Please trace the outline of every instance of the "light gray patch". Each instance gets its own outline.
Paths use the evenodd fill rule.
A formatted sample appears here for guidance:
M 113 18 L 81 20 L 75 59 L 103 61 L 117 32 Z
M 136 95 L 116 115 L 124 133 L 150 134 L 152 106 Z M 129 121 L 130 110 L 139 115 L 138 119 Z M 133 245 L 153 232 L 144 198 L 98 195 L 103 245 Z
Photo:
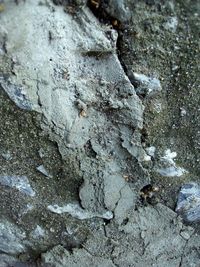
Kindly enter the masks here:
M 13 188 L 15 188 L 21 192 L 32 197 L 34 197 L 36 193 L 35 192 L 32 188 L 27 177 L 25 176 L 12 176 L 6 175 L 4 176 L 0 176 L 0 184 L 6 186 Z
M 52 175 L 48 173 L 48 172 L 44 166 L 45 165 L 39 165 L 36 169 L 45 176 L 51 178 L 52 178 Z
M 98 257 L 94 256 L 88 251 L 84 249 L 74 249 L 72 253 L 69 253 L 66 249 L 59 245 L 47 252 L 42 254 L 42 261 L 43 263 L 56 265 L 56 267 L 63 267 L 67 266 L 74 267 L 80 267 L 80 262 L 82 267 L 94 266 L 99 267 L 113 267 L 115 266 L 110 259 L 107 259 L 103 257 Z
M 24 240 L 26 236 L 24 232 L 23 232 L 15 225 L 7 221 L 2 221 L 1 219 L 0 224 L 0 251 L 9 254 L 15 254 L 20 253 L 25 251 L 25 247 L 23 244 L 23 240 Z
M 112 212 L 108 211 L 105 212 L 101 214 L 96 212 L 92 212 L 82 209 L 78 204 L 74 204 L 70 203 L 64 206 L 58 206 L 57 204 L 48 206 L 47 209 L 54 213 L 60 214 L 65 213 L 69 213 L 71 216 L 81 220 L 90 219 L 96 217 L 103 218 L 109 220 L 110 220 L 114 217 L 113 216 Z

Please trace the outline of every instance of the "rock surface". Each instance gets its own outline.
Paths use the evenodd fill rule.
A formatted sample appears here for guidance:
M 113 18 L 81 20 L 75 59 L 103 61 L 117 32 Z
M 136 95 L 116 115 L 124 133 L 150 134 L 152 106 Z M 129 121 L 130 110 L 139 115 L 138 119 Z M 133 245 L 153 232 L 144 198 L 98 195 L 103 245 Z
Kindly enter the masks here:
M 199 122 L 197 79 L 196 75 L 198 67 L 197 42 L 199 19 L 197 15 L 200 9 L 198 1 L 169 1 L 162 5 L 157 1 L 87 1 L 72 0 L 58 1 L 45 0 L 13 1 L 4 1 L 0 17 L 0 162 L 1 166 L 0 175 L 0 262 L 4 266 L 78 266 L 159 266 L 199 266 L 199 225 L 186 226 L 174 211 L 178 189 L 187 180 L 199 181 L 198 170 L 199 155 L 198 142 Z M 141 201 L 139 193 L 142 188 L 149 183 L 156 184 L 160 189 L 158 195 L 152 199 L 151 203 Z M 188 67 L 191 62 L 190 73 Z M 190 90 L 188 95 L 186 88 Z

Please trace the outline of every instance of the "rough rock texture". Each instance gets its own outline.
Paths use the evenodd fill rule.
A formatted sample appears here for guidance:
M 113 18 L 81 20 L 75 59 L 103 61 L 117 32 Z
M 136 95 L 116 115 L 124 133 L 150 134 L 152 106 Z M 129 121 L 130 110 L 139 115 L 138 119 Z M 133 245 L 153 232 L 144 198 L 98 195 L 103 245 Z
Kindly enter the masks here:
M 112 262 L 111 260 L 103 258 L 104 257 L 96 257 L 90 254 L 87 250 L 83 249 L 74 249 L 72 254 L 71 252 L 71 254 L 65 249 L 61 246 L 58 245 L 48 252 L 42 255 L 42 259 L 44 263 L 49 264 L 55 264 L 56 261 L 56 266 L 60 267 L 65 266 L 73 266 L 71 267 L 80 266 L 86 267 L 88 266 L 109 267 L 113 267 L 115 266 Z
M 157 1 L 88 1 L 88 5 L 92 8 L 94 15 L 84 1 L 56 1 L 46 0 L 12 1 L 4 1 L 0 17 L 0 165 L 0 212 L 0 266 L 66 266 L 137 266 L 198 266 L 199 258 L 198 225 L 186 226 L 173 210 L 176 202 L 176 192 L 183 182 L 191 180 L 198 181 L 198 171 L 199 153 L 197 136 L 199 115 L 197 110 L 199 97 L 197 93 L 198 47 L 197 39 L 199 20 L 197 15 L 200 8 L 198 2 L 169 1 L 162 5 Z M 151 204 L 140 200 L 139 190 L 149 183 L 154 183 L 160 187 L 160 192 Z M 194 100 L 185 93 L 189 87 L 193 92 Z M 190 75 L 183 80 L 186 72 L 191 64 Z M 192 57 L 188 59 L 189 43 Z M 180 116 L 184 123 L 179 125 Z M 188 34 L 185 42 L 183 34 Z M 191 109 L 187 118 L 187 109 Z
M 80 169 L 84 183 L 80 191 L 81 203 L 83 207 L 92 211 L 101 211 L 106 208 L 112 211 L 117 210 L 119 220 L 123 221 L 126 211 L 133 205 L 134 193 L 127 183 L 125 187 L 123 175 L 133 172 L 133 168 L 140 170 L 141 179 L 136 179 L 138 189 L 147 181 L 145 172 L 139 162 L 145 160 L 146 154 L 142 147 L 140 142 L 143 119 L 143 106 L 136 94 L 134 88 L 124 73 L 116 53 L 116 44 L 117 33 L 109 28 L 101 27 L 97 20 L 91 16 L 87 8 L 79 10 L 77 17 L 64 13 L 62 7 L 55 8 L 52 4 L 41 6 L 34 1 L 17 8 L 10 3 L 7 11 L 2 16 L 2 23 L 5 32 L 7 27 L 12 29 L 8 13 L 13 14 L 13 9 L 16 9 L 16 24 L 20 24 L 24 28 L 23 32 L 14 28 L 7 34 L 5 43 L 6 55 L 13 64 L 9 66 L 12 70 L 13 75 L 8 77 L 4 74 L 9 70 L 5 68 L 1 83 L 3 88 L 19 107 L 40 112 L 43 116 L 42 127 L 45 131 L 52 132 L 53 137 L 57 142 L 63 158 L 70 153 L 77 156 L 80 161 Z M 134 163 L 132 167 L 127 158 L 133 156 Z M 120 211 L 120 201 L 124 202 L 123 210 Z M 84 161 L 82 157 L 88 157 Z M 66 27 L 71 24 L 71 28 Z
M 200 152 L 199 147 L 199 124 L 200 118 L 199 105 L 200 101 L 199 88 L 200 83 L 199 68 L 200 55 L 199 50 L 199 42 L 200 22 L 199 18 L 200 10 L 200 4 L 198 0 L 194 1 L 169 1 L 146 0 L 142 1 L 122 1 L 132 13 L 132 17 L 127 23 L 122 25 L 124 27 L 120 33 L 120 38 L 118 45 L 120 52 L 120 58 L 129 78 L 134 85 L 137 93 L 145 106 L 144 115 L 144 126 L 145 132 L 143 147 L 149 147 L 154 146 L 156 149 L 153 164 L 148 166 L 152 182 L 163 188 L 161 196 L 163 203 L 174 209 L 177 195 L 180 187 L 184 182 L 200 182 L 199 171 Z M 149 76 L 152 81 L 159 78 L 162 90 L 153 91 L 149 92 L 146 87 Z M 166 157 L 166 152 L 170 150 L 176 154 L 173 161 Z M 115 16 L 120 19 L 117 12 Z M 168 198 L 170 194 L 173 198 Z M 140 78 L 138 82 L 138 74 Z

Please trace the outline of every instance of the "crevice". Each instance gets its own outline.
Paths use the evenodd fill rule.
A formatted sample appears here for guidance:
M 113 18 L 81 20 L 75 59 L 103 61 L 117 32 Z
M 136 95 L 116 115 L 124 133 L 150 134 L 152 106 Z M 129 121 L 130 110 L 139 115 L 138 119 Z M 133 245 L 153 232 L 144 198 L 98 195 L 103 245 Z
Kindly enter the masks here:
M 133 86 L 134 88 L 134 84 L 130 79 L 127 69 L 124 63 L 123 62 L 121 55 L 121 45 L 123 33 L 126 29 L 126 25 L 124 22 L 124 24 L 116 18 L 112 16 L 107 12 L 105 8 L 107 5 L 106 1 L 94 0 L 88 0 L 87 3 L 87 5 L 94 15 L 99 21 L 102 24 L 111 25 L 111 27 L 117 31 L 118 35 L 116 42 L 116 50 L 118 58 L 123 70 L 124 70 L 124 73 L 127 77 L 130 82 Z
M 131 85 L 132 85 L 134 89 L 136 84 L 135 82 L 130 76 L 128 73 L 128 70 L 126 66 L 123 62 L 122 55 L 123 52 L 121 48 L 121 44 L 123 41 L 123 35 L 127 28 L 127 24 L 126 22 L 122 23 L 117 19 L 113 17 L 107 12 L 105 8 L 107 4 L 106 1 L 92 0 L 87 0 L 87 5 L 90 9 L 94 15 L 99 21 L 102 24 L 111 25 L 111 27 L 117 31 L 118 35 L 116 42 L 116 51 L 119 62 L 124 72 L 124 74 L 127 78 Z M 141 130 L 141 144 L 145 144 L 148 137 L 147 132 L 144 126 Z M 145 97 L 146 96 L 137 95 L 142 103 Z M 110 113 L 108 107 L 108 114 Z M 115 118 L 115 122 L 116 124 L 116 120 Z M 143 165 L 142 166 L 144 169 Z
M 128 72 L 127 68 L 123 62 L 121 54 L 121 46 L 122 38 L 123 30 L 124 30 L 126 29 L 121 29 L 116 32 L 118 32 L 118 36 L 116 44 L 118 58 L 122 67 L 124 71 L 124 72 L 128 78 L 130 82 L 133 86 L 134 88 L 134 84 L 131 80 L 128 74 Z
M 122 25 L 120 21 L 116 18 L 112 16 L 106 11 L 105 7 L 107 6 L 106 1 L 94 0 L 88 0 L 87 3 L 87 5 L 94 15 L 99 21 L 99 22 L 103 24 L 112 25 L 113 28 L 117 30 L 121 28 Z
M 37 75 L 36 85 L 37 89 L 36 92 L 38 101 L 38 105 L 39 105 L 41 109 L 42 105 L 40 98 L 39 91 L 39 78 L 37 73 Z

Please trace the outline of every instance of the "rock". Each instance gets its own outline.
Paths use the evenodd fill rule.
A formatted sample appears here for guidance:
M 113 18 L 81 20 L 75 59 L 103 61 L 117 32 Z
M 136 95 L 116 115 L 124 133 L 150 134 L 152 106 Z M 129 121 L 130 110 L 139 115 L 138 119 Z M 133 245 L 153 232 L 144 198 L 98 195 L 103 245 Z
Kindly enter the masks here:
M 134 131 L 134 133 L 131 131 L 126 130 L 128 129 L 124 129 L 122 132 L 121 137 L 122 141 L 123 139 L 122 146 L 127 149 L 128 152 L 140 162 L 147 161 L 151 160 L 151 159 L 146 153 L 141 144 L 141 133 L 138 131 Z
M 108 211 L 102 214 L 95 213 L 89 212 L 83 209 L 77 204 L 72 204 L 70 203 L 64 206 L 60 207 L 57 205 L 49 205 L 47 208 L 51 211 L 58 214 L 67 213 L 68 213 L 73 217 L 77 218 L 81 220 L 90 219 L 96 217 L 103 218 L 109 220 L 110 220 L 114 217 L 113 216 L 112 212 Z
M 145 150 L 146 152 L 149 156 L 154 157 L 155 155 L 156 148 L 153 146 L 149 146 L 151 147 L 146 147 Z
M 5 152 L 7 153 L 3 153 L 1 154 L 4 159 L 7 160 L 11 160 L 12 159 L 12 155 L 11 155 L 10 151 Z
M 29 204 L 24 205 L 20 211 L 19 213 L 19 217 L 21 217 L 25 215 L 29 212 L 33 210 L 34 209 L 34 205 L 30 204 L 32 203 L 27 203 Z
M 102 267 L 113 267 L 115 266 L 112 262 L 111 260 L 103 258 L 104 257 L 96 257 L 92 255 L 87 251 L 83 249 L 74 249 L 72 253 L 69 253 L 66 249 L 59 245 L 55 247 L 50 251 L 42 254 L 42 262 L 46 264 L 51 264 L 56 267 L 65 267 L 63 266 L 78 267 L 80 266 L 85 267 L 91 266 Z
M 27 195 L 33 197 L 35 196 L 35 192 L 32 188 L 27 177 L 25 176 L 19 176 L 15 175 L 17 176 L 0 176 L 0 184 L 4 186 L 8 186 L 9 187 L 14 188 Z
M 131 79 L 133 79 L 133 84 L 134 82 L 136 89 L 136 93 L 137 91 L 138 95 L 152 95 L 162 90 L 161 84 L 159 80 L 157 78 L 153 77 L 149 77 L 143 74 L 138 73 L 134 73 L 131 75 Z
M 184 117 L 187 113 L 187 112 L 182 106 L 180 109 L 180 113 L 181 117 Z
M 114 212 L 115 216 L 115 219 L 118 224 L 122 224 L 125 219 L 126 218 L 127 218 L 128 213 L 133 209 L 134 205 L 136 202 L 137 197 L 135 193 L 131 189 L 128 185 L 125 185 L 120 191 L 120 196 L 115 208 Z
M 179 193 L 178 198 L 176 209 L 176 212 L 182 216 L 186 221 L 191 222 L 199 222 L 200 220 L 200 187 L 197 183 L 193 183 L 192 182 L 182 185 L 181 189 Z
M 44 166 L 45 165 L 39 165 L 36 169 L 45 176 L 51 178 L 52 178 L 52 175 L 50 175 Z
M 0 251 L 7 254 L 16 254 L 21 253 L 25 251 L 25 247 L 23 244 L 25 240 L 26 236 L 26 234 L 20 230 L 17 226 L 7 221 L 3 220 L 1 220 L 0 223 Z
M 115 217 L 114 217 L 117 223 L 121 224 L 124 219 L 127 215 L 131 208 L 133 208 L 134 204 L 136 200 L 136 196 L 135 192 L 131 189 L 123 177 L 115 170 L 118 169 L 110 164 L 109 167 L 108 175 L 104 175 L 104 201 L 106 208 L 112 211 L 113 211 Z
M 130 11 L 128 4 L 130 3 L 126 0 L 110 0 L 106 6 L 105 5 L 105 9 L 109 14 L 110 15 L 115 18 L 122 22 L 124 22 L 128 21 L 131 17 L 131 9 Z
M 177 154 L 176 152 L 172 152 L 170 151 L 172 150 L 168 149 L 163 153 L 165 153 L 163 157 L 160 158 L 160 165 L 156 170 L 160 175 L 169 177 L 173 177 L 175 176 L 179 177 L 187 173 L 187 171 L 183 168 L 175 165 L 177 164 L 174 162 L 174 158 L 176 158 Z
M 172 17 L 168 18 L 168 19 L 164 26 L 166 30 L 168 30 L 174 33 L 175 33 L 178 25 L 178 21 L 177 17 Z
M 69 0 L 53 0 L 53 3 L 57 5 L 62 5 L 66 6 L 71 4 Z M 73 3 L 74 4 L 80 6 L 85 5 L 86 4 L 86 0 L 74 0 Z
M 182 260 L 181 265 L 182 263 L 182 267 L 193 266 L 197 266 L 199 265 L 199 261 L 198 250 L 197 250 L 193 248 L 198 247 L 200 246 L 199 235 L 197 234 L 193 234 L 189 240 L 188 244 L 187 244 L 185 249 L 183 253 Z
M 171 166 L 170 167 L 162 168 L 157 170 L 157 171 L 161 176 L 172 177 L 176 176 L 179 177 L 183 175 L 185 173 L 186 173 L 185 169 L 181 168 L 182 167 Z

